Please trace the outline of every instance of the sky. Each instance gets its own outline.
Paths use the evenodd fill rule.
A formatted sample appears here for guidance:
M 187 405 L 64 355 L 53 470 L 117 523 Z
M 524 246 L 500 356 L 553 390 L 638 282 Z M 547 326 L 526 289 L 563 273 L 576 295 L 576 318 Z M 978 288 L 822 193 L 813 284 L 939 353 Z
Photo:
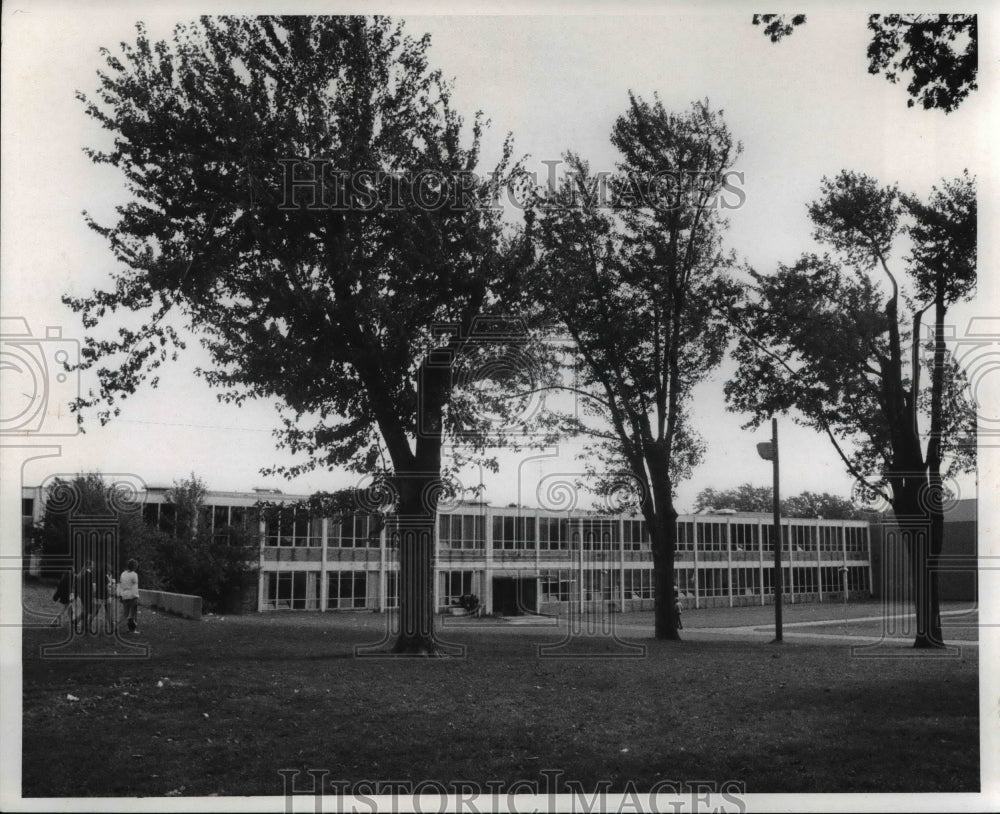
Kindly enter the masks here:
M 473 6 L 444 7 L 439 14 L 402 13 L 412 34 L 432 33 L 431 63 L 454 81 L 454 105 L 469 118 L 479 109 L 490 119 L 482 166 L 489 167 L 508 131 L 514 135 L 515 152 L 543 177 L 549 163 L 571 149 L 589 160 L 594 170 L 612 169 L 616 157 L 608 138 L 613 121 L 627 109 L 629 90 L 648 99 L 658 93 L 667 109 L 680 110 L 705 97 L 723 116 L 744 150 L 732 169 L 742 173 L 745 204 L 732 212 L 725 244 L 761 273 L 815 249 L 805 205 L 817 197 L 821 178 L 851 168 L 920 194 L 966 168 L 978 176 L 982 190 L 996 189 L 990 141 L 994 97 L 980 90 L 953 114 L 907 108 L 905 89 L 866 72 L 865 6 L 806 6 L 809 21 L 781 44 L 771 44 L 739 4 L 634 5 L 630 14 L 604 4 L 585 6 L 591 13 L 570 14 L 564 4 L 511 5 L 503 16 L 456 14 Z M 70 345 L 84 336 L 79 318 L 60 303 L 61 294 L 84 295 L 106 283 L 114 261 L 102 240 L 84 226 L 83 209 L 106 221 L 121 198 L 121 182 L 113 169 L 91 165 L 81 148 L 106 143 L 107 135 L 85 116 L 75 91 L 94 92 L 101 48 L 133 37 L 135 20 L 142 18 L 155 38 L 168 37 L 172 26 L 205 10 L 193 3 L 76 3 L 43 1 L 4 5 L 2 246 L 0 250 L 0 300 L 3 317 L 24 317 L 36 337 L 55 326 Z M 352 473 L 318 470 L 292 480 L 259 474 L 264 466 L 297 461 L 275 448 L 276 411 L 269 401 L 227 407 L 191 370 L 206 359 L 194 340 L 179 361 L 164 371 L 158 389 L 142 391 L 122 403 L 122 415 L 103 427 L 89 414 L 82 434 L 54 439 L 59 453 L 26 463 L 20 474 L 26 484 L 37 484 L 53 474 L 96 470 L 107 474 L 128 473 L 151 485 L 167 485 L 194 472 L 214 490 L 246 490 L 260 485 L 298 494 L 335 489 L 358 482 Z M 747 416 L 726 411 L 721 388 L 733 369 L 728 362 L 695 391 L 695 427 L 708 444 L 704 462 L 677 490 L 677 507 L 688 511 L 700 489 L 770 484 L 770 466 L 756 456 L 755 443 L 768 437 L 770 428 L 744 429 Z M 545 486 L 583 471 L 579 441 L 567 440 L 555 448 L 533 453 L 499 453 L 500 474 L 470 468 L 460 478 L 469 487 L 482 483 L 490 503 L 536 505 Z M 847 496 L 852 483 L 827 439 L 780 418 L 783 494 L 820 490 Z M 957 336 L 966 335 L 969 317 L 988 315 L 994 281 L 983 278 L 979 300 L 952 313 Z M 328 3 L 295 10 L 350 11 L 349 6 Z M 257 6 L 218 2 L 212 10 L 254 10 Z M 973 477 L 953 485 L 965 497 L 975 493 Z M 426 7 L 377 6 L 388 11 L 422 11 Z M 84 392 L 96 383 L 89 373 L 79 382 Z M 61 415 L 58 424 L 72 432 L 72 417 Z M 54 387 L 52 405 L 70 384 Z M 983 58 L 983 81 L 993 67 Z

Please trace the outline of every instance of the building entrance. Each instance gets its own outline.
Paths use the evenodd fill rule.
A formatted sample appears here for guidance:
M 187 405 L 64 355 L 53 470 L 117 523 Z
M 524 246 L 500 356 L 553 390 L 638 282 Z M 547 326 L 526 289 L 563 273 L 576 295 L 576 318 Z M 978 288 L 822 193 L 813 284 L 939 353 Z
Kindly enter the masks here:
M 500 577 L 494 577 L 492 583 L 493 613 L 508 616 L 538 613 L 538 585 L 536 577 L 526 578 Z

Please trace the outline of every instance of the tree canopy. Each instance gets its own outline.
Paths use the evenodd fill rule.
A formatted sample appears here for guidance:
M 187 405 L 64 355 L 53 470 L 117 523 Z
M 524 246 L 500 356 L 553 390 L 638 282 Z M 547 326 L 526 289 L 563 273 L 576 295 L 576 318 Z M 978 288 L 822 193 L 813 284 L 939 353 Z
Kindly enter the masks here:
M 934 577 L 926 578 L 928 560 L 940 552 L 946 477 L 973 468 L 975 461 L 975 414 L 963 372 L 951 356 L 944 340 L 947 307 L 971 296 L 976 281 L 976 182 L 967 175 L 940 184 L 925 203 L 864 175 L 844 171 L 833 179 L 823 179 L 821 197 L 808 207 L 817 239 L 834 249 L 834 256 L 809 254 L 767 276 L 754 273 L 754 296 L 735 312 L 742 331 L 734 354 L 740 368 L 725 389 L 731 407 L 751 413 L 754 425 L 777 413 L 788 412 L 798 421 L 827 435 L 864 492 L 883 496 L 900 522 L 929 526 L 930 550 L 917 554 L 919 628 L 935 641 Z M 909 238 L 910 253 L 901 261 L 907 276 L 893 269 L 902 239 Z M 935 316 L 929 337 L 922 327 L 923 314 L 931 308 Z
M 749 483 L 745 483 L 731 489 L 719 490 L 709 487 L 702 489 L 696 496 L 693 509 L 697 512 L 709 509 L 731 509 L 736 511 L 770 513 L 773 508 L 773 494 L 771 486 L 755 486 Z M 780 499 L 780 509 L 783 516 L 800 518 L 855 519 L 863 518 L 864 512 L 850 500 L 836 495 L 806 491 L 799 494 Z
M 97 93 L 79 94 L 87 113 L 114 136 L 111 148 L 87 150 L 92 160 L 120 171 L 130 197 L 110 225 L 87 220 L 108 242 L 117 262 L 109 288 L 66 300 L 91 330 L 125 322 L 113 339 L 94 330 L 82 351 L 82 369 L 96 369 L 99 389 L 76 403 L 79 413 L 98 406 L 102 422 L 118 414 L 121 401 L 142 385 L 156 386 L 158 368 L 184 346 L 179 323 L 202 340 L 212 364 L 198 371 L 228 401 L 239 404 L 249 397 L 275 400 L 284 415 L 279 441 L 304 462 L 275 470 L 292 476 L 317 465 L 386 473 L 399 510 L 428 527 L 440 487 L 444 440 L 457 437 L 472 452 L 485 450 L 507 413 L 471 414 L 457 398 L 501 368 L 508 379 L 531 369 L 497 364 L 498 348 L 523 347 L 525 331 L 506 315 L 520 312 L 516 283 L 523 242 L 503 227 L 496 196 L 512 174 L 510 138 L 505 143 L 500 164 L 488 174 L 477 175 L 484 121 L 478 113 L 470 127 L 452 106 L 450 85 L 428 63 L 429 37 L 410 37 L 402 25 L 380 16 L 203 17 L 198 23 L 177 26 L 171 42 L 151 42 L 139 23 L 136 41 L 115 54 L 106 49 Z M 416 596 L 425 628 L 429 626 L 430 585 L 412 586 L 407 558 L 401 587 L 404 616 Z M 432 634 L 427 630 L 412 639 L 422 648 Z M 133 313 L 140 318 L 120 321 L 116 312 Z
M 567 176 L 536 205 L 538 254 L 531 289 L 571 341 L 577 364 L 580 419 L 572 429 L 591 435 L 594 470 L 602 489 L 618 488 L 627 481 L 652 533 L 657 598 L 657 637 L 677 638 L 673 612 L 674 488 L 699 461 L 703 446 L 690 424 L 692 388 L 722 361 L 730 329 L 717 310 L 719 303 L 735 300 L 740 288 L 727 274 L 734 261 L 719 246 L 725 221 L 721 214 L 729 170 L 740 152 L 720 113 L 701 101 L 680 113 L 668 112 L 658 98 L 651 102 L 633 95 L 627 112 L 615 120 L 611 140 L 622 156 L 615 174 L 594 174 L 580 156 L 566 154 Z
M 907 107 L 913 107 L 918 103 L 925 109 L 938 109 L 952 113 L 978 86 L 978 22 L 976 14 L 871 14 L 868 19 L 868 28 L 873 34 L 867 49 L 868 71 L 872 74 L 881 74 L 892 83 L 897 83 L 901 77 L 909 76 Z M 806 22 L 806 15 L 753 14 L 753 25 L 764 25 L 764 33 L 774 42 L 778 42 Z

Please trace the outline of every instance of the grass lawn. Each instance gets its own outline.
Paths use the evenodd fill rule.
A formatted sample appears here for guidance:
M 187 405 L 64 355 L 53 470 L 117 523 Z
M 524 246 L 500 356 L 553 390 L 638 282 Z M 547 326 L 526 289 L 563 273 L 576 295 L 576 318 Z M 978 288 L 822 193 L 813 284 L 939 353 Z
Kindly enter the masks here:
M 539 658 L 537 645 L 558 642 L 561 630 L 552 627 L 455 625 L 444 628 L 448 638 L 467 646 L 466 658 L 391 660 L 353 657 L 353 647 L 378 640 L 387 620 L 380 614 L 267 614 L 188 621 L 142 609 L 138 640 L 150 644 L 148 659 L 41 659 L 39 646 L 62 640 L 65 630 L 27 626 L 23 636 L 23 796 L 281 795 L 283 769 L 326 770 L 328 781 L 347 780 L 540 782 L 546 769 L 592 790 L 599 781 L 645 789 L 662 780 L 741 780 L 749 793 L 808 792 L 970 792 L 979 790 L 978 652 L 967 646 L 957 658 L 928 658 L 901 646 L 895 658 L 851 658 L 845 646 L 792 639 L 779 646 L 721 635 L 698 638 L 697 625 L 767 624 L 769 608 L 686 612 L 690 640 L 679 643 L 656 642 L 641 632 L 641 614 L 623 629 L 647 646 L 643 658 L 610 658 L 616 643 L 600 636 L 574 642 L 574 650 L 595 658 Z M 54 612 L 50 589 L 28 585 L 25 604 Z M 78 653 L 109 647 L 107 638 L 74 642 Z M 814 605 L 797 621 L 839 617 Z

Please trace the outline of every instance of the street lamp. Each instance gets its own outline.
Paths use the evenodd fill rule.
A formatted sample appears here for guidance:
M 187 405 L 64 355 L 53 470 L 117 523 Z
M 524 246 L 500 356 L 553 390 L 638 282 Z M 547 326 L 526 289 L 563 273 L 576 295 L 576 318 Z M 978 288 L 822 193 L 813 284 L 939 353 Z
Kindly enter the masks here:
M 781 545 L 779 491 L 779 472 L 778 435 L 776 418 L 772 418 L 772 441 L 757 443 L 757 451 L 761 459 L 773 461 L 773 512 L 774 548 L 773 585 L 775 593 L 774 607 L 775 611 L 775 642 L 779 643 L 783 641 L 782 634 L 782 600 L 783 586 L 781 562 Z

